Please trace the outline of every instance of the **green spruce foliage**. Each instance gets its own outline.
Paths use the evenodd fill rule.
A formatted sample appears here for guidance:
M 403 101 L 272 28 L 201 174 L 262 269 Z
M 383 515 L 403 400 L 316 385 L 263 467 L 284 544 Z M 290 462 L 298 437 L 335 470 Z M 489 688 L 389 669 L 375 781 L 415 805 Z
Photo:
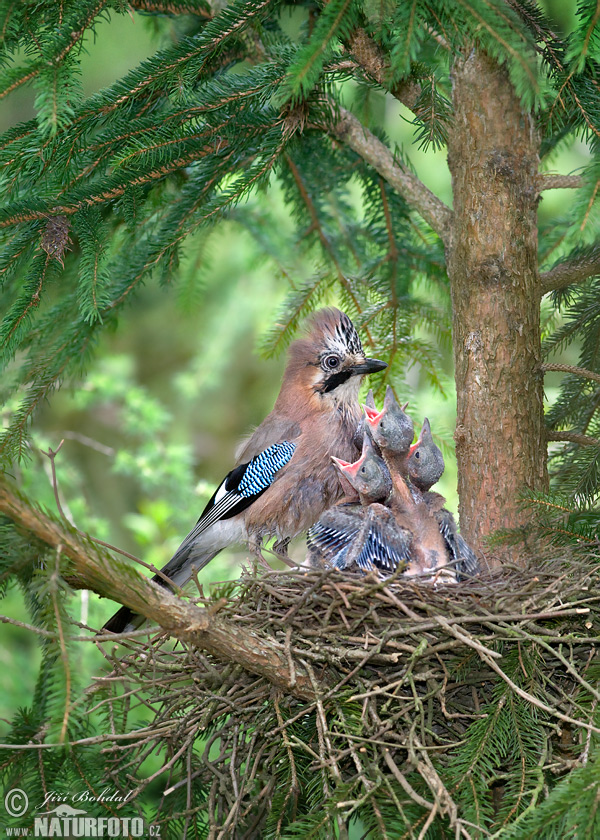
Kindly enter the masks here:
M 134 307 L 144 283 L 202 300 L 199 265 L 224 220 L 250 233 L 270 260 L 298 252 L 314 266 L 309 278 L 291 276 L 284 304 L 262 346 L 268 356 L 288 345 L 304 315 L 334 298 L 356 322 L 371 350 L 390 364 L 379 385 L 404 380 L 407 368 L 418 363 L 432 386 L 443 390 L 439 356 L 449 348 L 451 305 L 442 239 L 368 158 L 352 149 L 338 129 L 344 108 L 358 115 L 366 133 L 384 143 L 403 172 L 411 172 L 410 152 L 390 140 L 380 114 L 392 101 L 414 125 L 414 145 L 427 152 L 444 149 L 453 121 L 451 78 L 453 59 L 472 49 L 484 51 L 503 67 L 540 134 L 541 171 L 549 178 L 559 153 L 574 141 L 587 145 L 590 163 L 567 179 L 571 197 L 558 218 L 541 217 L 539 251 L 547 328 L 544 341 L 548 374 L 559 375 L 558 393 L 548 413 L 553 494 L 530 494 L 523 502 L 540 511 L 539 530 L 549 543 L 596 560 L 600 520 L 600 30 L 597 0 L 579 0 L 574 28 L 567 34 L 533 0 L 332 0 L 325 2 L 162 0 L 0 0 L 0 100 L 25 87 L 33 91 L 35 116 L 0 135 L 0 392 L 4 405 L 0 458 L 5 473 L 18 478 L 37 411 L 64 385 L 76 385 L 89 370 L 101 339 Z M 492 641 L 484 606 L 480 607 L 479 648 L 459 637 L 463 647 L 445 656 L 458 637 L 450 631 L 437 652 L 426 607 L 415 602 L 421 621 L 403 650 L 409 664 L 397 667 L 402 700 L 389 687 L 371 696 L 374 719 L 357 681 L 320 705 L 276 696 L 276 691 L 193 650 L 132 648 L 129 673 L 110 645 L 105 654 L 114 679 L 86 687 L 80 678 L 73 600 L 65 558 L 5 517 L 0 520 L 0 583 L 21 588 L 41 650 L 39 675 L 31 703 L 13 716 L 0 766 L 6 788 L 21 787 L 38 803 L 48 791 L 101 790 L 107 778 L 120 792 L 139 791 L 118 815 L 159 819 L 163 837 L 461 837 L 506 840 L 598 837 L 599 728 L 596 612 L 588 622 L 586 600 L 572 589 L 566 602 L 580 610 L 570 636 L 563 618 L 545 618 L 544 591 L 537 591 L 523 622 L 498 599 Z M 119 475 L 162 485 L 176 506 L 191 482 L 189 451 L 155 444 L 169 419 L 157 403 L 122 375 L 120 392 L 109 376 L 97 390 L 125 404 L 129 442 L 116 459 Z M 159 34 L 156 52 L 109 87 L 86 98 L 79 80 L 82 53 L 101 19 L 131 13 L 146 17 Z M 270 197 L 281 192 L 294 224 L 289 238 L 281 235 Z M 343 681 L 357 659 L 327 660 L 318 650 L 313 658 Z M 438 704 L 449 681 L 460 695 L 454 712 Z M 350 628 L 326 607 L 359 651 L 360 620 Z M 418 670 L 425 648 L 442 671 Z M 138 729 L 145 736 L 133 750 L 120 748 Z M 559 603 L 562 568 L 552 588 L 552 609 Z M 457 606 L 457 625 L 470 611 L 467 597 Z M 96 801 L 87 814 L 114 813 Z M 533 574 L 523 591 L 547 584 Z M 78 398 L 92 403 L 98 396 L 93 388 Z M 205 690 L 200 699 L 194 695 L 200 672 Z M 126 562 L 115 559 L 115 571 L 127 576 Z M 384 763 L 394 747 L 396 772 Z M 249 697 L 237 718 L 235 702 Z

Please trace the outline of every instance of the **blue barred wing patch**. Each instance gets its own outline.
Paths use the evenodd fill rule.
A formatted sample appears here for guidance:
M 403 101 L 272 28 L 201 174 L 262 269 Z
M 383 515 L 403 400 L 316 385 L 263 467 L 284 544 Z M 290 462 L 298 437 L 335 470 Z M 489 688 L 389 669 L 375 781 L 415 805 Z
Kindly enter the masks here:
M 248 498 L 259 494 L 272 484 L 277 472 L 289 462 L 297 445 L 288 441 L 283 441 L 269 447 L 250 461 L 236 489 L 236 494 L 242 498 Z
M 185 539 L 174 557 L 187 551 L 203 532 L 216 522 L 227 519 L 243 511 L 273 483 L 279 470 L 289 462 L 297 446 L 288 440 L 272 445 L 248 462 L 237 466 L 226 477 L 210 499 L 195 526 Z

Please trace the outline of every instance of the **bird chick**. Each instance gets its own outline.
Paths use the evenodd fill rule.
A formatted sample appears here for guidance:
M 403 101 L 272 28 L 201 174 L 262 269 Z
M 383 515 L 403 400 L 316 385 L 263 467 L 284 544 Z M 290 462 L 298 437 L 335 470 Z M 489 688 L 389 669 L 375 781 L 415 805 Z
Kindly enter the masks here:
M 391 472 L 396 472 L 403 476 L 406 476 L 406 464 L 414 434 L 413 420 L 405 413 L 406 404 L 402 409 L 398 404 L 389 384 L 386 390 L 383 409 L 379 412 L 365 404 L 364 409 L 367 428 L 380 450 Z
M 367 393 L 364 405 L 369 408 L 376 410 L 376 406 L 374 396 L 373 390 L 374 389 L 370 388 Z
M 440 480 L 445 468 L 445 462 L 441 451 L 433 440 L 429 420 L 425 417 L 420 435 L 416 443 L 411 446 L 408 454 L 407 467 L 407 473 L 412 485 L 422 492 L 426 492 Z
M 353 464 L 333 456 L 332 459 L 341 474 L 358 493 L 361 504 L 365 505 L 384 500 L 388 497 L 392 489 L 392 480 L 388 468 L 377 453 L 369 435 L 364 435 L 361 457 Z
M 334 457 L 333 460 L 341 475 L 352 485 L 359 495 L 361 505 L 341 504 L 326 511 L 308 532 L 309 559 L 312 565 L 326 565 L 341 569 L 349 569 L 355 566 L 364 572 L 375 571 L 386 576 L 392 574 L 398 567 L 404 568 L 409 560 L 412 535 L 410 531 L 399 528 L 391 511 L 377 500 L 387 500 L 392 488 L 392 482 L 387 466 L 377 454 L 372 442 L 365 435 L 361 457 L 353 464 Z
M 440 479 L 445 467 L 442 453 L 433 441 L 429 422 L 426 418 L 416 444 L 407 444 L 408 431 L 400 435 L 397 422 L 386 423 L 384 417 L 384 426 L 379 435 L 386 461 L 379 457 L 372 441 L 366 435 L 361 456 L 354 464 L 333 457 L 337 470 L 357 492 L 361 504 L 343 504 L 326 511 L 309 531 L 309 558 L 314 565 L 326 565 L 341 569 L 357 568 L 364 572 L 374 571 L 382 577 L 386 577 L 401 567 L 403 576 L 426 576 L 450 582 L 478 573 L 477 558 L 459 533 L 452 514 L 444 508 L 445 498 L 429 489 Z M 389 400 L 391 416 L 399 415 L 395 408 Z
M 361 450 L 364 438 L 368 435 L 366 419 L 365 415 L 363 414 L 357 427 L 355 432 L 354 441 L 356 448 Z M 374 397 L 373 390 L 369 389 L 366 396 L 364 405 L 376 412 L 376 407 Z
M 446 544 L 449 555 L 456 571 L 457 580 L 462 581 L 477 576 L 481 571 L 480 563 L 475 553 L 459 532 L 455 519 L 449 510 L 443 508 L 435 514 L 441 534 Z
M 394 517 L 395 525 L 403 535 L 403 545 L 407 548 L 403 560 L 407 563 L 405 575 L 421 575 L 428 574 L 446 565 L 447 555 L 444 542 L 435 519 L 425 503 L 420 491 L 414 492 L 408 480 L 408 467 L 411 457 L 415 464 L 414 473 L 418 480 L 427 481 L 430 472 L 420 468 L 421 455 L 416 456 L 416 452 L 426 445 L 427 456 L 423 458 L 423 464 L 429 466 L 429 453 L 433 440 L 426 437 L 411 447 L 414 432 L 412 420 L 398 404 L 391 389 L 388 385 L 383 409 L 380 413 L 365 406 L 365 415 L 369 432 L 380 449 L 392 482 L 392 489 L 385 502 Z M 346 478 L 356 489 L 356 481 L 361 477 L 358 463 L 355 468 L 348 466 L 343 469 Z M 389 517 L 380 512 L 379 520 Z

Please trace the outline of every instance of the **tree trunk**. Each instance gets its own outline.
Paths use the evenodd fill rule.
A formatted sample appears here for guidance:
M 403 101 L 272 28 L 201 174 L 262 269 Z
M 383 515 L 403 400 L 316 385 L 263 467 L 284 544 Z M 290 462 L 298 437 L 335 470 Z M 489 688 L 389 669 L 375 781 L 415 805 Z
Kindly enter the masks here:
M 540 282 L 537 267 L 537 207 L 538 135 L 531 115 L 523 109 L 505 71 L 486 55 L 473 50 L 454 65 L 452 76 L 455 123 L 448 142 L 448 158 L 453 182 L 454 218 L 447 244 L 447 263 L 453 303 L 453 333 L 457 403 L 456 451 L 458 464 L 461 530 L 469 542 L 483 548 L 482 538 L 497 529 L 525 523 L 517 501 L 522 488 L 547 489 L 546 450 L 543 415 L 543 381 L 540 366 Z

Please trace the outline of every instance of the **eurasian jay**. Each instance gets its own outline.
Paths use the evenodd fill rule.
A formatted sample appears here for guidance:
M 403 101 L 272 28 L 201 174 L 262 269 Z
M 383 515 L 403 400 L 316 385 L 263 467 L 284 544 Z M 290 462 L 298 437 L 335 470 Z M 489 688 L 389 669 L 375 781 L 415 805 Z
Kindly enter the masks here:
M 357 456 L 356 432 L 361 420 L 358 392 L 363 376 L 385 369 L 387 363 L 366 357 L 357 332 L 349 317 L 338 309 L 328 308 L 316 312 L 309 320 L 306 336 L 291 344 L 281 388 L 273 409 L 238 452 L 236 465 L 218 487 L 195 525 L 162 571 L 178 587 L 190 580 L 193 568 L 200 570 L 224 548 L 237 543 L 246 543 L 258 555 L 264 539 L 276 537 L 276 547 L 285 550 L 290 539 L 315 523 L 320 515 L 345 494 L 332 458 L 333 453 L 350 462 Z M 104 631 L 123 632 L 142 622 L 128 607 L 122 607 L 104 626 Z M 167 586 L 162 578 L 155 574 L 153 580 L 160 585 Z

